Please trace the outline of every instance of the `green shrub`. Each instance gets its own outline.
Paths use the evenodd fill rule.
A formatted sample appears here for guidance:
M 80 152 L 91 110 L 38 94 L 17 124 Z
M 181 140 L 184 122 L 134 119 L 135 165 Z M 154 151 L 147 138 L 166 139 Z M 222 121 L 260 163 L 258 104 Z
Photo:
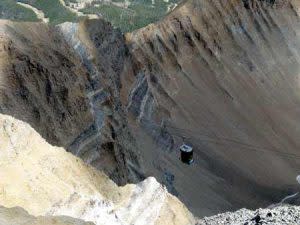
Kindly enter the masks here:
M 50 23 L 53 24 L 57 24 L 62 23 L 67 21 L 72 22 L 77 21 L 77 15 L 66 8 L 61 4 L 59 0 L 20 0 L 18 1 L 23 2 L 29 4 L 38 9 L 43 11 L 46 17 L 50 19 Z
M 15 0 L 0 0 L 0 18 L 3 19 L 7 19 L 19 21 L 38 21 L 37 17 L 33 11 L 22 6 L 17 4 Z

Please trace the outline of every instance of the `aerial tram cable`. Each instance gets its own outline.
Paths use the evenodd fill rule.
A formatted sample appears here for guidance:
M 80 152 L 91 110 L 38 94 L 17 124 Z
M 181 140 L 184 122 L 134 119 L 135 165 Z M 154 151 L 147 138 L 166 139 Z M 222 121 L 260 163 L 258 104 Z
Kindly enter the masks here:
M 193 147 L 185 143 L 187 139 L 203 142 L 218 144 L 228 144 L 228 142 L 239 145 L 243 146 L 244 147 L 240 150 L 247 151 L 260 152 L 267 153 L 271 153 L 269 152 L 275 153 L 283 158 L 291 158 L 296 159 L 294 158 L 300 159 L 300 155 L 297 155 L 292 153 L 288 153 L 281 151 L 273 149 L 251 145 L 251 144 L 243 142 L 228 138 L 220 137 L 219 136 L 200 133 L 199 135 L 197 132 L 197 136 L 207 137 L 206 138 L 206 139 L 198 137 L 192 137 L 194 136 L 193 131 L 179 128 L 169 125 L 163 124 L 163 129 L 164 129 L 172 135 L 175 136 L 182 138 L 184 144 L 180 147 L 181 155 L 184 154 L 184 149 L 189 149 L 190 155 L 190 159 L 188 164 L 192 163 L 193 161 L 192 157 L 193 155 Z M 187 157 L 188 156 L 184 156 L 180 159 Z M 186 160 L 181 160 L 185 162 L 186 164 Z M 212 139 L 207 139 L 207 138 L 211 138 Z M 169 129 L 167 128 L 171 128 L 171 130 Z

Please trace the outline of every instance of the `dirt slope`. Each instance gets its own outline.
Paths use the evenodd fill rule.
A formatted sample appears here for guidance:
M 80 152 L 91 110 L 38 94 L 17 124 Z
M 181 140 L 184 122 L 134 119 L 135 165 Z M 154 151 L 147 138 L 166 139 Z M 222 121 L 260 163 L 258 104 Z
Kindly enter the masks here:
M 149 26 L 127 35 L 127 43 L 132 54 L 132 67 L 126 70 L 123 77 L 123 104 L 127 105 L 129 117 L 147 164 L 147 170 L 169 186 L 169 190 L 178 195 L 196 215 L 206 215 L 242 207 L 253 207 L 264 206 L 277 201 L 287 193 L 293 193 L 298 187 L 295 178 L 299 172 L 300 160 L 299 115 L 300 91 L 299 87 L 300 63 L 300 36 L 299 0 L 277 1 L 273 4 L 268 1 L 206 0 L 193 0 L 185 2 L 160 22 Z M 195 147 L 195 163 L 190 166 L 182 165 L 179 160 L 178 146 L 183 143 L 183 138 Z

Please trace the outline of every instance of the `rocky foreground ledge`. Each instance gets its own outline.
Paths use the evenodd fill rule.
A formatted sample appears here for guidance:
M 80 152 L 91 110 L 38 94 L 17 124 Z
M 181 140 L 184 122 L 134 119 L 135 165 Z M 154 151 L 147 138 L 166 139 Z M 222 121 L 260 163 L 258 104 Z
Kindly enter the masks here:
M 128 184 L 124 186 L 118 186 L 102 172 L 91 167 L 70 153 L 66 152 L 64 148 L 53 146 L 44 140 L 29 124 L 6 115 L 0 114 L 0 225 L 84 225 L 88 224 L 103 225 L 194 225 L 196 222 L 193 216 L 183 204 L 175 197 L 168 193 L 166 188 L 151 177 L 137 184 Z
M 204 218 L 197 223 L 197 225 L 221 225 L 219 224 L 226 225 L 257 225 L 261 224 L 284 225 L 296 225 L 300 224 L 300 206 L 282 205 L 284 206 L 280 206 L 270 209 L 269 208 L 263 209 L 259 209 L 254 211 L 246 209 L 242 209 L 235 212 L 228 212 L 210 217 Z

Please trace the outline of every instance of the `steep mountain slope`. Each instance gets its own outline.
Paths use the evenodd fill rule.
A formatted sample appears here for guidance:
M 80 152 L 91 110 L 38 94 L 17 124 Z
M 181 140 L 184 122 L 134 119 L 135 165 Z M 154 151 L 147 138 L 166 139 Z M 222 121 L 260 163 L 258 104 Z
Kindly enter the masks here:
M 119 92 L 118 81 L 118 73 L 114 71 L 108 58 L 101 61 L 102 65 L 97 67 L 97 74 L 90 71 L 91 65 L 85 64 L 77 53 L 68 45 L 59 29 L 40 23 L 14 23 L 6 21 L 0 21 L 1 48 L 0 75 L 0 113 L 11 115 L 27 122 L 37 130 L 49 143 L 66 148 L 97 168 L 103 170 L 118 183 L 124 184 L 129 181 L 139 181 L 142 170 L 139 165 L 138 156 L 134 140 L 129 132 L 125 115 L 117 97 Z M 120 56 L 114 60 L 122 60 L 125 50 L 123 38 L 118 32 L 114 31 L 110 25 L 102 21 L 98 21 L 99 27 L 106 35 L 102 39 L 112 44 L 120 42 L 120 47 L 115 54 Z M 98 48 L 104 47 L 99 43 Z
M 286 194 L 295 192 L 298 187 L 295 178 L 299 172 L 300 157 L 299 121 L 300 85 L 299 81 L 300 69 L 300 2 L 296 0 L 284 1 L 191 0 L 185 2 L 158 24 L 151 25 L 127 35 L 127 43 L 132 54 L 132 61 L 123 76 L 122 102 L 127 107 L 131 125 L 143 155 L 147 160 L 145 165 L 151 173 L 169 185 L 169 190 L 178 195 L 196 215 L 206 215 L 242 207 L 256 207 L 276 202 Z M 178 146 L 183 143 L 183 139 L 195 148 L 195 163 L 189 167 L 178 160 Z
M 129 184 L 120 188 L 103 173 L 87 165 L 83 161 L 67 152 L 62 148 L 54 147 L 50 145 L 34 130 L 26 123 L 1 114 L 0 119 L 0 142 L 1 146 L 0 157 L 0 205 L 8 208 L 20 206 L 34 216 L 43 216 L 35 219 L 19 209 L 5 209 L 0 206 L 0 223 L 7 220 L 10 213 L 16 212 L 15 221 L 20 217 L 28 217 L 28 222 L 38 220 L 35 224 L 46 224 L 46 221 L 56 220 L 58 224 L 74 224 L 76 220 L 72 220 L 65 217 L 50 217 L 54 216 L 68 216 L 86 221 L 90 221 L 97 225 L 156 224 L 175 224 L 186 225 L 195 223 L 194 218 L 183 204 L 175 197 L 169 194 L 166 189 L 153 178 L 149 178 L 136 185 Z

